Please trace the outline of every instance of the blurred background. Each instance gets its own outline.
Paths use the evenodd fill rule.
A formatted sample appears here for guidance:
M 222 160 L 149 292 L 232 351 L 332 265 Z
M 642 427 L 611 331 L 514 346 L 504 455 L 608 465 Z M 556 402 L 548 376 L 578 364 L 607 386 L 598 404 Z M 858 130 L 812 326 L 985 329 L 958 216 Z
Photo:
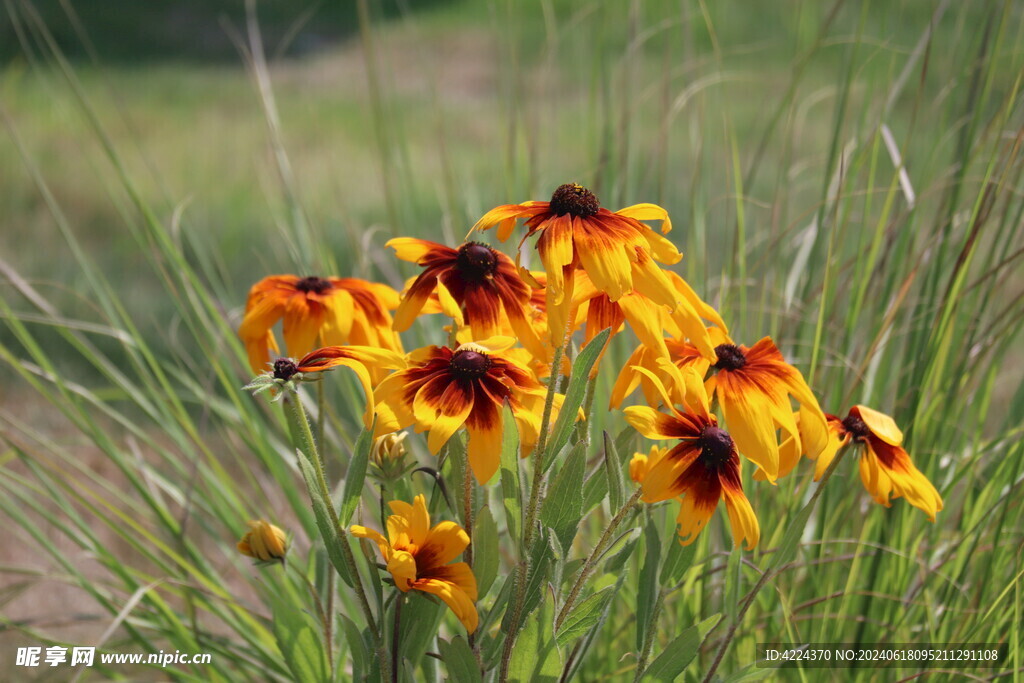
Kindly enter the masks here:
M 977 607 L 1013 575 L 1012 544 L 1021 540 L 1019 495 L 1022 356 L 1020 97 L 1024 4 L 1013 2 L 788 0 L 784 2 L 424 0 L 309 2 L 7 0 L 0 10 L 0 296 L 65 381 L 90 387 L 77 401 L 108 401 L 130 417 L 141 411 L 94 363 L 69 350 L 67 329 L 82 334 L 115 367 L 133 357 L 131 338 L 144 337 L 157 363 L 184 373 L 221 398 L 228 392 L 203 374 L 212 348 L 240 386 L 247 372 L 232 341 L 204 346 L 182 305 L 174 268 L 187 263 L 226 328 L 237 328 L 249 285 L 270 273 L 289 272 L 380 278 L 398 288 L 413 271 L 382 248 L 387 238 L 409 234 L 457 245 L 479 216 L 497 204 L 545 198 L 562 182 L 578 181 L 593 189 L 607 208 L 649 201 L 668 208 L 684 258 L 678 269 L 701 295 L 724 311 L 734 337 L 749 344 L 770 333 L 816 388 L 827 413 L 869 400 L 904 424 L 921 466 L 952 500 L 969 500 L 926 533 L 991 552 L 998 579 L 971 575 L 955 560 L 956 590 L 943 583 L 934 596 Z M 107 625 L 83 591 L 48 575 L 53 566 L 21 531 L 0 548 L 0 564 L 19 567 L 2 593 L 7 622 L 81 638 Z M 7 444 L 22 443 L 30 430 L 116 482 L 116 467 L 20 377 L 8 372 L 0 393 Z M 831 500 L 845 521 L 813 524 L 805 541 L 829 534 L 881 543 L 887 534 L 915 535 L 924 523 L 914 510 L 869 508 L 875 520 L 861 523 L 865 500 L 853 467 L 845 478 L 858 494 Z M 45 534 L 91 577 L 103 574 L 87 554 L 45 523 Z M 881 622 L 905 606 L 859 598 L 842 607 Z M 846 584 L 848 566 L 836 565 L 811 588 L 807 600 Z M 0 330 L 8 364 L 21 362 L 24 340 L 9 326 Z M 788 514 L 764 498 L 766 548 Z M 203 417 L 203 394 L 190 385 L 186 411 Z M 623 340 L 610 357 L 607 384 L 629 349 Z M 22 473 L 19 447 L 9 446 L 3 466 Z M 117 316 L 96 291 L 116 293 Z M 1011 523 L 978 527 L 986 513 Z M 702 613 L 702 604 L 687 604 L 676 617 Z M 896 575 L 910 576 L 917 566 L 909 558 Z

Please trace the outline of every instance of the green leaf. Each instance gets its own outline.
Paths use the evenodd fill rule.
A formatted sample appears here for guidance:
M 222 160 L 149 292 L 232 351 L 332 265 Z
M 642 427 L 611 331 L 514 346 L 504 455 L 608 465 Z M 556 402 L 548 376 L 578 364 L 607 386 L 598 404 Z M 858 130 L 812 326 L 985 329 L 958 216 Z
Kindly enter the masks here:
M 554 480 L 543 502 L 540 513 L 540 520 L 555 532 L 562 547 L 567 549 L 571 544 L 582 516 L 583 498 L 583 481 L 585 474 L 585 444 L 581 441 L 570 452 Z
M 583 505 L 583 514 L 585 515 L 601 503 L 601 501 L 609 494 L 608 481 L 608 477 L 606 476 L 604 463 L 600 467 L 596 468 L 586 480 L 584 486 L 583 496 L 584 500 Z
M 339 611 L 338 615 L 341 619 L 345 637 L 352 657 L 352 680 L 365 680 L 369 671 L 369 664 L 368 655 L 373 652 L 372 646 L 361 630 L 356 626 L 354 622 L 343 613 Z
M 507 403 L 503 409 L 503 425 L 500 478 L 502 494 L 502 499 L 508 535 L 517 545 L 522 535 L 522 506 L 519 461 L 519 438 L 518 429 L 510 408 Z
M 552 625 L 552 604 L 548 602 L 535 618 L 528 618 L 513 653 L 510 663 L 508 680 L 533 683 L 555 683 L 559 678 L 562 666 L 560 652 L 551 633 Z
M 563 403 L 547 446 L 544 470 L 555 460 L 548 454 L 556 454 L 564 447 L 572 434 L 578 411 L 583 403 L 590 372 L 611 333 L 611 329 L 607 328 L 595 336 L 580 352 L 573 363 L 569 383 Z
M 585 634 L 598 623 L 607 604 L 614 596 L 613 586 L 609 586 L 589 596 L 589 597 L 575 607 L 565 619 L 561 628 L 556 635 L 556 642 L 562 648 L 571 641 Z
M 661 547 L 660 530 L 653 520 L 648 520 L 644 531 L 646 549 L 644 563 L 640 573 L 636 607 L 637 613 L 636 646 L 637 650 L 643 649 L 648 631 L 656 627 L 652 618 L 659 588 L 659 572 L 661 561 Z
M 674 681 L 676 677 L 680 675 L 695 657 L 705 637 L 721 618 L 721 614 L 716 614 L 701 622 L 682 631 L 651 664 L 644 673 L 644 680 Z
M 447 667 L 449 680 L 470 683 L 482 683 L 482 677 L 475 657 L 466 640 L 460 636 L 456 636 L 449 642 L 438 638 L 438 645 L 441 656 Z
M 631 558 L 634 549 L 641 533 L 639 528 L 632 528 L 625 531 L 613 542 L 609 548 L 609 552 L 621 543 L 621 547 L 607 561 L 604 571 L 607 573 L 615 573 L 621 571 L 626 565 Z
M 604 431 L 604 439 L 605 455 L 604 462 L 606 478 L 608 483 L 609 505 L 613 512 L 619 510 L 625 502 L 625 481 L 619 456 L 613 440 L 609 437 L 608 433 Z
M 363 488 L 369 456 L 373 441 L 373 428 L 362 430 L 353 448 L 353 455 L 346 472 L 339 518 L 340 523 L 343 527 L 347 526 L 359 503 Z
M 343 554 L 341 543 L 348 543 L 347 538 L 343 537 L 340 529 L 335 528 L 332 517 L 321 496 L 317 494 L 318 488 L 316 476 L 312 465 L 301 451 L 296 450 L 297 460 L 311 499 L 311 504 L 318 529 L 324 542 L 328 557 L 340 576 L 350 586 L 354 585 Z
M 439 626 L 448 609 L 444 604 L 419 591 L 410 591 L 404 595 L 405 602 L 402 608 L 400 630 L 400 645 L 402 659 L 409 661 L 415 668 L 437 634 Z
M 691 565 L 696 554 L 697 543 L 692 543 L 685 546 L 680 543 L 677 538 L 673 538 L 666 556 L 661 573 L 661 584 L 666 587 L 679 582 L 683 575 Z
M 496 578 L 499 566 L 498 541 L 498 530 L 488 506 L 484 505 L 478 513 L 473 528 L 472 540 L 473 556 L 473 571 L 476 579 L 480 600 L 484 597 Z
M 275 593 L 272 602 L 273 621 L 272 626 L 277 643 L 285 661 L 295 680 L 306 681 L 330 681 L 331 679 L 320 633 L 301 603 L 293 601 L 294 597 Z

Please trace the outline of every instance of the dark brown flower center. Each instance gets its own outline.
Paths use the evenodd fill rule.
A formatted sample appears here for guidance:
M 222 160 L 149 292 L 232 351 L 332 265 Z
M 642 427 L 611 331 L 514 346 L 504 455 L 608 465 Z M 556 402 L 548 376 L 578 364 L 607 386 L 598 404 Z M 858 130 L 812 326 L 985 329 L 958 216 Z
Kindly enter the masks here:
M 331 289 L 333 286 L 330 281 L 324 278 L 313 276 L 309 276 L 298 281 L 295 286 L 298 290 L 306 293 L 313 292 L 317 294 L 322 294 Z
M 570 183 L 559 186 L 554 192 L 550 201 L 550 210 L 558 216 L 569 214 L 579 217 L 588 217 L 597 213 L 600 207 L 598 199 L 591 191 L 576 183 Z
M 701 447 L 701 460 L 705 465 L 717 467 L 726 464 L 735 452 L 735 446 L 732 438 L 726 431 L 710 424 L 704 428 L 699 439 L 699 443 Z
M 491 360 L 486 354 L 471 350 L 460 350 L 455 353 L 451 359 L 450 366 L 452 373 L 457 377 L 461 379 L 472 379 L 480 376 L 487 372 L 491 365 Z
M 739 347 L 733 344 L 721 344 L 715 348 L 717 360 L 714 367 L 721 370 L 736 370 L 745 366 L 747 361 L 745 354 Z
M 458 248 L 455 266 L 460 275 L 467 281 L 480 281 L 492 275 L 497 268 L 498 262 L 497 254 L 489 246 L 476 242 L 468 242 Z
M 856 415 L 850 414 L 842 422 L 843 428 L 857 440 L 863 440 L 872 433 L 862 418 Z
M 298 368 L 295 362 L 287 358 L 278 358 L 273 365 L 273 375 L 275 379 L 286 381 L 290 379 L 298 372 Z

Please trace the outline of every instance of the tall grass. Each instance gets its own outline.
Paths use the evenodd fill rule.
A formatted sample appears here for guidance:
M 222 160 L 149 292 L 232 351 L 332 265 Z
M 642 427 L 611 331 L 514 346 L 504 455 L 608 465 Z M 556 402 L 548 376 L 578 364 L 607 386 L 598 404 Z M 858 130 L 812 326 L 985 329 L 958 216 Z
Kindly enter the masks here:
M 249 184 L 235 205 L 198 206 L 214 180 L 178 151 L 150 157 L 134 146 L 149 135 L 132 113 L 161 119 L 204 111 L 133 98 L 139 74 L 66 61 L 29 4 L 16 3 L 27 57 L 0 81 L 3 177 L 16 209 L 4 215 L 0 355 L 8 369 L 0 415 L 4 445 L 0 506 L 8 519 L 7 605 L 51 587 L 75 598 L 76 610 L 98 624 L 87 636 L 106 650 L 213 652 L 213 665 L 153 672 L 187 680 L 288 679 L 294 675 L 275 630 L 291 602 L 314 614 L 317 600 L 335 613 L 332 648 L 341 678 L 366 665 L 348 618 L 360 612 L 354 594 L 335 590 L 281 412 L 240 392 L 249 374 L 235 331 L 248 284 L 271 272 L 329 269 L 401 283 L 411 272 L 395 265 L 382 247 L 387 236 L 414 235 L 456 243 L 486 208 L 545 195 L 563 181 L 578 180 L 593 188 L 607 207 L 651 200 L 668 208 L 684 258 L 679 271 L 722 312 L 736 341 L 751 344 L 767 333 L 806 375 L 827 413 L 861 402 L 892 414 L 905 430 L 908 450 L 947 503 L 933 525 L 903 501 L 881 509 L 863 492 L 853 459 L 840 463 L 809 517 L 801 516 L 814 488 L 805 468 L 774 486 L 744 482 L 764 533 L 755 553 L 735 551 L 720 519 L 686 552 L 674 546 L 671 509 L 645 508 L 599 566 L 594 589 L 618 586 L 597 631 L 570 648 L 553 645 L 554 607 L 546 597 L 522 636 L 512 672 L 525 679 L 631 680 L 640 662 L 652 664 L 686 628 L 702 623 L 699 653 L 684 676 L 699 681 L 721 652 L 721 678 L 814 680 L 816 671 L 756 669 L 756 642 L 1007 642 L 1011 658 L 1001 673 L 1020 681 L 1022 633 L 1022 292 L 1022 10 L 1016 3 L 800 2 L 778 4 L 667 2 L 454 3 L 384 24 L 370 2 L 359 2 L 361 68 L 312 88 L 294 85 L 303 64 L 264 62 L 255 25 L 235 29 L 254 95 L 237 86 L 242 72 L 196 75 L 228 86 L 262 166 L 232 181 Z M 359 391 L 341 375 L 331 378 L 321 419 L 329 481 L 343 481 L 361 411 Z M 588 452 L 588 507 L 563 575 L 567 584 L 616 511 L 606 498 L 605 442 L 594 437 Z M 295 534 L 288 569 L 254 569 L 233 549 L 247 519 L 270 515 Z M 66 126 L 76 134 L 70 146 L 94 170 L 83 186 L 106 195 L 104 228 L 90 227 L 49 140 Z M 418 677 L 440 681 L 442 646 L 427 633 L 403 639 Z M 31 618 L 5 621 L 9 642 L 71 642 L 66 631 Z M 621 334 L 604 360 L 595 405 L 601 406 L 633 342 Z M 918 670 L 851 669 L 857 680 L 910 679 Z M 621 413 L 595 413 L 591 434 L 621 433 Z M 366 489 L 359 515 L 375 520 L 378 493 Z M 500 580 L 480 602 L 484 624 L 500 595 Z M 159 84 L 194 78 L 183 70 L 154 75 Z M 799 532 L 793 553 L 778 550 L 795 524 Z M 501 510 L 499 491 L 484 489 L 481 502 Z M 646 446 L 623 436 L 620 458 Z M 430 340 L 426 330 L 408 335 L 408 349 Z M 293 628 L 318 628 L 313 616 L 299 616 Z M 424 603 L 423 623 L 443 618 Z M 430 485 L 414 479 L 396 494 Z

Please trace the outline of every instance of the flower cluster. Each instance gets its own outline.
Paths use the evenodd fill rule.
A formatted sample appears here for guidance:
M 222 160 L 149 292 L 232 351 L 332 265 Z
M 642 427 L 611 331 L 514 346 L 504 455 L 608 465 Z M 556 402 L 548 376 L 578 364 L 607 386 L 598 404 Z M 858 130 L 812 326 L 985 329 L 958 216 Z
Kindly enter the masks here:
M 661 444 L 634 456 L 628 469 L 643 502 L 677 501 L 679 542 L 693 543 L 723 501 L 735 543 L 753 549 L 760 537 L 759 523 L 743 486 L 744 462 L 753 466 L 752 480 L 772 483 L 794 471 L 802 457 L 816 462 L 815 479 L 822 477 L 844 446 L 859 447 L 861 479 L 873 498 L 886 506 L 900 496 L 932 518 L 943 506 L 938 492 L 910 460 L 893 419 L 864 406 L 854 406 L 844 420 L 824 412 L 801 372 L 786 359 L 769 336 L 748 346 L 732 338 L 723 317 L 679 275 L 663 267 L 678 263 L 683 256 L 666 236 L 673 226 L 664 208 L 644 203 L 609 212 L 589 189 L 574 183 L 558 186 L 549 200 L 503 205 L 488 211 L 471 229 L 470 238 L 496 226 L 498 241 L 508 241 L 520 220 L 526 225 L 514 259 L 477 240 L 452 247 L 421 239 L 395 238 L 386 243 L 399 259 L 419 267 L 399 294 L 388 286 L 351 278 L 273 275 L 252 286 L 240 331 L 254 372 L 264 372 L 248 388 L 287 393 L 333 367 L 346 366 L 355 372 L 366 394 L 365 425 L 374 428 L 376 466 L 407 457 L 403 429 L 426 432 L 426 449 L 438 455 L 462 428 L 467 434 L 465 461 L 480 486 L 492 481 L 499 467 L 507 413 L 518 433 L 523 458 L 543 442 L 563 407 L 564 354 L 579 330 L 585 343 L 607 328 L 612 336 L 628 327 L 639 341 L 611 388 L 611 408 L 618 408 L 639 388 L 645 404 L 625 407 L 625 419 L 640 434 Z M 446 603 L 470 633 L 477 627 L 477 586 L 469 564 L 454 561 L 470 544 L 470 534 L 454 522 L 432 524 L 422 495 L 411 503 L 392 501 L 386 536 L 357 524 L 350 533 L 375 542 L 397 589 L 431 592 Z M 448 343 L 405 351 L 398 333 L 411 329 L 419 317 L 435 313 L 450 319 Z M 257 557 L 276 557 L 279 536 L 262 531 L 245 546 Z M 523 253 L 533 238 L 543 271 L 523 266 Z M 280 320 L 287 353 L 299 361 L 281 358 L 273 328 Z

